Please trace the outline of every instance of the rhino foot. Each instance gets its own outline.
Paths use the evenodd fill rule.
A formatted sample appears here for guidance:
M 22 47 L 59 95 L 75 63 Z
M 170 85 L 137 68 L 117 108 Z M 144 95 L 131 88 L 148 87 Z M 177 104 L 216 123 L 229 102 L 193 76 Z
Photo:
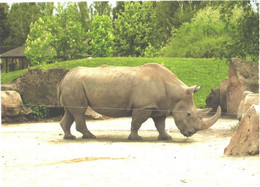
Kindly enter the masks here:
M 160 135 L 158 136 L 158 140 L 171 140 L 173 138 L 169 135 L 167 134 L 165 135 Z
M 128 138 L 128 140 L 142 140 L 142 137 L 138 135 L 134 135 L 130 134 Z
M 96 136 L 89 132 L 90 133 L 87 133 L 83 134 L 82 138 L 85 139 L 96 139 Z
M 64 137 L 62 138 L 72 140 L 76 139 L 76 136 L 72 135 L 64 135 Z

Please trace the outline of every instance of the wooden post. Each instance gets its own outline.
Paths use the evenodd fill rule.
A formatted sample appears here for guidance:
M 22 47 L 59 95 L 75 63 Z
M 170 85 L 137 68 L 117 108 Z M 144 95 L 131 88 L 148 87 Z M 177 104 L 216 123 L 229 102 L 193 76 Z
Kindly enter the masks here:
M 24 58 L 22 58 L 22 69 L 24 69 Z
M 8 73 L 8 58 L 6 58 L 6 73 Z

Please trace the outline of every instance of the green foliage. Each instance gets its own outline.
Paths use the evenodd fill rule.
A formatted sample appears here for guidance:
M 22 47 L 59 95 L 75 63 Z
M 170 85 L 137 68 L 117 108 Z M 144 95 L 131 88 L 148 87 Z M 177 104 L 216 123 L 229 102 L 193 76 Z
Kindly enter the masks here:
M 204 9 L 200 10 L 196 15 L 191 21 L 190 23 L 186 23 L 182 25 L 174 36 L 169 44 L 160 51 L 163 56 L 178 57 L 192 57 L 199 58 L 203 57 L 206 58 L 210 58 L 223 51 L 224 45 L 223 41 L 229 42 L 231 39 L 225 29 L 225 25 L 223 21 L 221 21 L 220 16 L 220 11 L 217 9 L 209 6 Z
M 86 43 L 84 43 L 84 42 L 86 38 L 86 34 L 83 27 L 82 26 L 78 16 L 78 13 L 76 5 L 71 3 L 66 3 L 68 4 L 58 4 L 58 6 L 56 9 L 57 13 L 54 17 L 53 15 L 48 23 L 48 25 L 51 33 L 53 37 L 53 39 L 50 44 L 54 47 L 57 52 L 57 56 L 60 57 L 65 60 L 70 59 L 79 58 L 86 49 Z
M 6 38 L 5 39 L 5 43 L 12 46 L 16 47 L 24 44 L 28 34 L 30 30 L 30 27 L 31 23 L 32 23 L 45 15 L 50 15 L 50 12 L 52 12 L 52 8 L 53 3 L 37 3 L 33 2 L 31 3 L 13 3 L 10 10 L 8 17 L 8 23 L 10 32 L 8 37 Z
M 50 44 L 53 39 L 53 35 L 49 32 L 46 24 L 43 19 L 39 18 L 40 19 L 36 22 L 31 24 L 30 29 L 30 33 L 27 37 L 27 38 L 25 46 L 26 46 L 24 53 L 26 54 L 27 59 L 30 59 L 30 62 L 32 66 L 37 65 L 41 63 L 42 64 L 47 63 L 53 60 L 54 56 L 56 56 L 56 50 L 53 49 Z
M 97 16 L 99 15 L 97 15 L 92 22 L 92 28 L 89 34 L 90 42 L 89 50 L 91 55 L 95 57 L 108 57 L 113 55 L 113 49 L 114 41 L 113 43 L 114 38 L 113 34 L 112 21 L 110 17 L 106 15 Z
M 157 49 L 154 47 L 149 43 L 149 44 L 146 48 L 144 54 L 145 57 L 155 57 L 159 55 L 159 53 L 158 49 Z
M 44 106 L 42 105 L 38 105 L 40 106 L 35 106 L 31 107 L 33 114 L 33 118 L 36 119 L 47 119 L 49 116 L 49 109 L 48 109 Z
M 29 107 L 32 111 L 32 117 L 34 120 L 47 119 L 50 115 L 50 110 L 44 106 L 42 105 L 35 106 L 31 106 L 31 102 L 28 100 L 24 100 L 23 103 L 24 101 L 24 106 L 27 107 Z
M 0 46 L 5 44 L 4 40 L 8 37 L 10 29 L 9 28 L 8 19 L 9 5 L 6 3 L 0 3 Z M 2 48 L 0 48 L 0 53 L 2 52 Z
M 229 2 L 217 2 L 202 9 L 197 12 L 190 22 L 183 23 L 173 35 L 170 41 L 160 52 L 162 56 L 175 57 L 192 57 L 199 58 L 204 57 L 208 58 L 212 57 L 229 59 L 233 57 L 240 57 L 249 60 L 258 61 L 259 53 L 259 29 L 258 25 L 259 21 L 258 10 L 253 10 L 252 6 L 249 2 L 243 1 L 235 1 Z
M 229 1 L 225 3 L 225 6 L 221 6 L 220 9 L 222 13 L 221 17 L 226 26 L 225 28 L 231 33 L 231 37 L 232 39 L 230 43 L 226 43 L 226 48 L 223 50 L 228 51 L 220 56 L 222 58 L 227 58 L 238 57 L 249 60 L 258 61 L 259 59 L 259 2 L 255 0 L 250 1 Z M 237 16 L 237 12 L 234 11 L 234 9 L 238 9 L 242 11 L 242 16 Z M 232 17 L 237 17 L 234 23 Z M 252 8 L 252 4 L 255 4 L 255 9 Z
M 124 7 L 124 11 L 121 10 L 114 21 L 115 48 L 115 56 L 143 56 L 148 43 L 150 43 L 154 46 L 157 47 L 161 45 L 161 42 L 156 39 L 159 34 L 160 30 L 157 24 L 157 19 L 154 11 L 153 10 L 153 2 L 148 2 L 146 1 L 142 3 L 136 1 L 134 2 L 125 2 Z
M 55 57 L 61 58 L 65 60 L 79 58 L 83 53 L 86 49 L 86 43 L 84 42 L 86 38 L 86 34 L 78 18 L 77 9 L 76 5 L 71 3 L 65 4 L 59 4 L 57 8 L 56 7 L 57 14 L 53 16 L 46 16 L 42 19 L 43 18 L 38 19 L 35 23 L 31 24 L 31 29 L 26 41 L 26 48 L 25 53 L 28 59 L 30 59 L 32 65 L 43 63 L 47 63 L 53 61 Z
M 75 60 L 60 62 L 49 64 L 36 66 L 35 68 L 47 69 L 54 68 L 62 68 L 71 69 L 78 66 L 95 67 L 105 64 L 109 65 L 124 66 L 137 66 L 142 65 L 148 63 L 158 63 L 163 65 L 169 69 L 177 75 L 179 79 L 183 81 L 186 85 L 190 86 L 197 85 L 202 85 L 202 89 L 197 93 L 195 95 L 195 103 L 197 107 L 205 107 L 206 103 L 205 102 L 206 98 L 210 93 L 212 88 L 216 88 L 219 87 L 220 82 L 228 78 L 228 64 L 223 60 L 206 59 L 178 58 L 149 58 L 121 57 L 109 57 L 107 58 L 101 58 L 85 59 Z M 18 71 L 2 74 L 1 84 L 4 84 L 10 82 L 17 77 L 25 72 L 25 70 L 20 70 Z

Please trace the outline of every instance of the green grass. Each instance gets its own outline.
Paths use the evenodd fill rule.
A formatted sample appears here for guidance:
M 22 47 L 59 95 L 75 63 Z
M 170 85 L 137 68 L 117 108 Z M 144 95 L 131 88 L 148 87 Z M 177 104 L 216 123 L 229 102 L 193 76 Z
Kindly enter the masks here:
M 122 66 L 136 66 L 148 63 L 158 63 L 163 65 L 169 69 L 177 75 L 179 79 L 183 81 L 186 85 L 190 86 L 197 85 L 202 85 L 202 89 L 197 93 L 195 95 L 195 102 L 198 107 L 205 107 L 206 103 L 205 102 L 206 98 L 209 94 L 212 88 L 218 88 L 221 81 L 228 78 L 228 65 L 225 60 L 206 59 L 184 58 L 146 58 L 124 57 L 112 57 L 108 58 L 102 58 L 84 59 L 68 61 L 61 62 L 57 62 L 52 64 L 42 65 L 33 68 L 40 68 L 46 70 L 52 68 L 62 68 L 71 69 L 78 66 L 96 67 L 105 64 L 109 65 Z M 1 74 L 1 84 L 5 84 L 11 82 L 16 78 L 29 70 L 27 69 L 25 70 L 21 70 L 4 74 L 6 73 Z

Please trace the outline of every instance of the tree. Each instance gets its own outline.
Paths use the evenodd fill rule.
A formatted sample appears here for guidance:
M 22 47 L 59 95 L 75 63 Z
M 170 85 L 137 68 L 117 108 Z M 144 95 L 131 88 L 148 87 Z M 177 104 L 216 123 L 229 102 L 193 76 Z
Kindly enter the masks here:
M 53 38 L 52 34 L 48 30 L 46 23 L 43 19 L 39 18 L 39 20 L 34 23 L 31 24 L 30 29 L 30 33 L 27 38 L 25 46 L 26 46 L 25 51 L 26 57 L 31 60 L 30 61 L 32 66 L 34 65 L 43 64 L 51 62 L 56 55 L 56 51 L 51 45 Z
M 6 48 L 6 44 L 5 40 L 8 38 L 9 34 L 9 29 L 8 20 L 7 22 L 8 17 L 9 7 L 7 3 L 0 3 L 0 53 L 4 52 L 9 48 Z
M 105 57 L 112 56 L 113 54 L 113 47 L 114 43 L 113 41 L 114 37 L 113 34 L 112 21 L 110 17 L 106 15 L 104 15 L 98 16 L 98 14 L 92 22 L 92 29 L 90 33 L 89 34 L 90 40 L 91 38 L 90 44 L 90 48 L 89 50 L 92 56 L 99 57 Z
M 79 14 L 81 25 L 82 23 L 82 26 L 86 32 L 90 31 L 91 27 L 91 21 L 92 21 L 91 17 L 90 13 L 91 15 L 91 10 L 88 6 L 87 2 L 77 2 L 77 6 L 79 10 Z
M 13 46 L 16 47 L 24 44 L 27 36 L 29 32 L 30 23 L 36 21 L 39 17 L 40 11 L 36 4 L 37 3 L 14 3 L 11 8 L 10 13 L 8 17 L 8 21 L 10 26 L 10 34 L 7 40 L 6 40 L 8 44 Z
M 115 55 L 120 56 L 143 56 L 146 48 L 150 42 L 153 47 L 157 48 L 161 45 L 161 41 L 157 39 L 160 34 L 160 29 L 157 23 L 158 21 L 154 12 L 153 2 L 148 2 L 146 1 L 142 3 L 138 2 L 125 2 L 124 11 L 120 11 L 117 15 L 117 19 L 114 20 L 115 49 Z
M 26 42 L 26 54 L 33 64 L 43 63 L 52 61 L 55 56 L 64 60 L 79 58 L 86 49 L 87 44 L 85 43 L 86 37 L 86 33 L 83 28 L 80 22 L 78 15 L 78 11 L 76 5 L 71 3 L 67 4 L 59 4 L 58 7 L 55 7 L 57 14 L 50 16 L 46 16 L 37 20 L 34 24 L 31 24 L 31 29 Z
M 185 57 L 206 58 L 210 58 L 218 55 L 224 52 L 225 44 L 224 42 L 230 42 L 231 40 L 230 34 L 225 28 L 225 23 L 220 19 L 221 14 L 219 9 L 211 6 L 207 6 L 207 7 L 198 11 L 194 18 L 192 18 L 191 22 L 184 23 L 177 31 L 175 35 L 174 34 L 172 38 L 170 43 L 160 51 L 163 56 L 174 57 Z M 242 13 L 236 8 L 237 16 Z M 232 22 L 236 23 L 236 18 L 232 18 Z
M 51 14 L 53 9 L 53 3 L 13 3 L 11 7 L 10 12 L 8 16 L 8 22 L 10 30 L 10 32 L 9 36 L 5 41 L 8 45 L 12 45 L 14 47 L 13 48 L 24 44 L 28 34 L 30 30 L 30 24 L 34 22 L 45 15 L 46 14 Z
M 51 17 L 51 18 L 47 24 L 49 25 L 50 31 L 53 36 L 53 40 L 51 41 L 51 45 L 55 48 L 58 57 L 60 57 L 64 60 L 72 59 L 80 57 L 85 50 L 86 52 L 86 43 L 84 43 L 84 42 L 86 38 L 86 34 L 82 26 L 78 16 L 78 12 L 77 8 L 75 4 L 69 3 L 65 5 L 59 4 L 57 8 L 56 7 L 57 14 Z
M 233 57 L 238 57 L 250 60 L 259 61 L 259 5 L 258 1 L 230 1 L 226 2 L 220 6 L 221 12 L 222 13 L 221 17 L 226 25 L 226 29 L 231 33 L 232 41 L 228 43 L 225 43 L 226 45 L 225 49 L 226 53 L 221 54 L 220 57 L 229 59 Z M 232 18 L 235 14 L 234 9 L 239 9 L 243 10 L 243 16 L 238 18 L 236 24 L 232 23 Z
M 111 16 L 112 11 L 112 7 L 109 3 L 107 0 L 107 2 L 105 1 L 101 2 L 95 1 L 92 5 L 94 9 L 94 16 L 99 15 L 104 15 Z

